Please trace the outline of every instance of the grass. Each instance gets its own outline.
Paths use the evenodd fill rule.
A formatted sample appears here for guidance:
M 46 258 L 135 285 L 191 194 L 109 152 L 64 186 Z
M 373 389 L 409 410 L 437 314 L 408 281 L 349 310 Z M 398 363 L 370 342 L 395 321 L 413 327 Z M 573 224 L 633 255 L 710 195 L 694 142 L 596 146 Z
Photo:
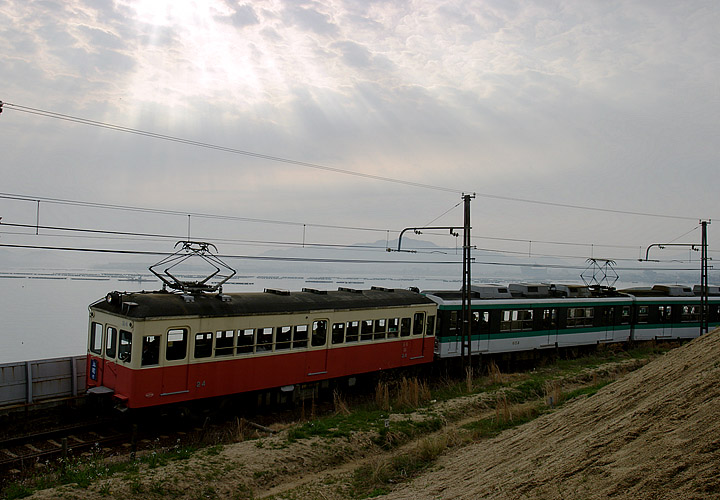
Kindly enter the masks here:
M 39 490 L 71 484 L 80 489 L 86 489 L 100 481 L 111 477 L 116 474 L 124 474 L 125 479 L 129 481 L 132 492 L 139 494 L 145 492 L 145 486 L 140 482 L 139 477 L 140 466 L 144 465 L 151 469 L 167 465 L 170 461 L 184 460 L 193 455 L 198 448 L 191 446 L 178 446 L 169 449 L 155 450 L 134 460 L 109 461 L 103 452 L 98 449 L 93 451 L 90 455 L 81 457 L 70 457 L 64 462 L 60 459 L 56 464 L 46 463 L 47 470 L 43 473 L 31 476 L 24 480 L 11 483 L 0 492 L 0 498 L 11 500 L 24 498 Z M 105 496 L 110 494 L 110 486 L 106 484 L 100 487 L 100 493 Z M 157 490 L 157 486 L 153 486 L 150 490 Z
M 562 380 L 571 379 L 605 363 L 646 358 L 667 352 L 671 347 L 646 344 L 634 349 L 622 350 L 610 345 L 587 356 L 575 359 L 560 359 L 553 363 L 524 373 L 503 374 L 496 363 L 491 362 L 483 374 L 466 371 L 455 380 L 447 377 L 430 387 L 426 382 L 412 378 L 377 383 L 374 401 L 351 408 L 339 392 L 333 395 L 335 414 L 317 418 L 311 410 L 311 420 L 289 428 L 284 447 L 300 439 L 321 438 L 351 440 L 355 433 L 371 433 L 370 445 L 387 450 L 395 450 L 414 439 L 421 438 L 412 449 L 358 468 L 353 476 L 352 487 L 356 497 L 369 497 L 385 492 L 392 486 L 431 466 L 439 456 L 450 448 L 466 442 L 495 436 L 507 429 L 526 423 L 546 411 L 580 396 L 591 396 L 613 380 L 615 374 L 608 373 L 587 378 L 579 377 L 590 385 L 564 393 Z M 133 494 L 172 494 L 171 487 L 142 483 L 139 473 L 142 467 L 151 469 L 165 466 L 172 461 L 189 459 L 200 447 L 178 445 L 170 449 L 155 450 L 135 460 L 108 462 L 99 450 L 88 457 L 67 460 L 66 464 L 48 465 L 46 470 L 27 479 L 8 484 L 0 493 L 0 497 L 12 500 L 27 497 L 37 490 L 68 484 L 76 484 L 78 488 L 84 488 L 120 473 Z M 466 416 L 462 413 L 441 415 L 426 410 L 416 411 L 432 401 L 441 401 L 485 393 L 479 404 L 494 404 L 495 416 L 478 420 L 464 427 L 470 433 L 463 436 L 438 433 L 448 421 Z M 217 456 L 223 448 L 216 445 L 204 450 L 207 457 Z M 109 482 L 99 486 L 100 495 L 111 496 Z M 263 439 L 255 441 L 258 448 L 269 446 Z M 212 498 L 217 493 L 209 490 L 205 494 Z M 536 405 L 520 404 L 536 400 Z

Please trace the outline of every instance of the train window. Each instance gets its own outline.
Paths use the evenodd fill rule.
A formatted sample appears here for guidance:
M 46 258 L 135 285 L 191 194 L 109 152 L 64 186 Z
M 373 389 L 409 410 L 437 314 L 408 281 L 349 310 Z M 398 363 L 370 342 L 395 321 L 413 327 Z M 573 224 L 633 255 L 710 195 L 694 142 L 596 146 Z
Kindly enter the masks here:
M 373 336 L 373 320 L 363 320 L 361 323 L 361 332 L 360 339 L 361 341 L 372 340 Z
M 411 318 L 402 318 L 400 326 L 400 336 L 404 337 L 405 336 L 409 336 L 411 332 Z
M 159 356 L 160 336 L 144 336 L 142 346 L 142 356 L 141 365 L 144 366 L 157 365 L 159 362 Z
M 542 322 L 543 328 L 553 330 L 557 329 L 557 309 L 542 309 Z
M 681 321 L 684 322 L 700 322 L 700 307 L 698 306 L 684 305 L 683 307 Z
M 332 344 L 340 344 L 344 342 L 344 338 L 345 324 L 343 323 L 334 323 L 332 326 L 332 331 L 331 335 L 332 339 Z
M 294 327 L 293 340 L 293 348 L 306 348 L 308 344 L 308 325 L 298 325 Z
M 346 342 L 357 342 L 359 339 L 359 321 L 351 321 L 347 323 L 346 338 Z
M 471 330 L 473 334 L 476 334 L 480 332 L 480 312 L 478 311 L 473 311 L 471 317 Z
M 424 331 L 424 326 L 425 313 L 415 313 L 414 320 L 413 335 L 422 335 Z
M 255 342 L 254 337 L 255 329 L 245 329 L 243 330 L 238 330 L 237 351 L 238 354 L 247 353 L 252 353 Z
M 118 357 L 119 359 L 128 363 L 131 361 L 132 339 L 132 333 L 127 331 L 121 330 L 120 333 L 120 337 L 118 353 Z
M 672 314 L 672 306 L 664 306 L 660 305 L 662 306 L 658 306 L 658 315 L 660 319 L 660 321 L 664 323 L 667 322 L 671 322 Z
M 388 338 L 397 338 L 399 330 L 399 323 L 400 323 L 398 318 L 392 318 L 388 320 Z
M 117 341 L 117 329 L 113 327 L 109 326 L 107 329 L 107 337 L 105 354 L 107 358 L 114 359 L 116 355 Z
M 450 314 L 449 322 L 449 326 L 450 334 L 454 335 L 458 333 L 456 331 L 460 329 L 458 323 L 458 318 L 459 316 L 458 311 L 451 311 Z
M 184 359 L 186 357 L 188 330 L 186 329 L 173 329 L 168 331 L 167 335 L 166 358 L 168 361 Z
M 96 354 L 101 354 L 102 350 L 103 325 L 92 321 L 91 327 L 90 338 L 90 351 Z
M 384 339 L 386 334 L 387 323 L 385 319 L 379 319 L 374 321 L 374 339 L 378 340 L 380 339 Z
M 567 313 L 567 327 L 575 327 L 592 326 L 594 322 L 594 308 L 568 308 Z
M 204 358 L 212 356 L 212 349 L 213 337 L 211 332 L 203 332 L 195 334 L 194 358 Z
M 533 314 L 533 310 L 504 310 L 502 313 L 500 331 L 506 332 L 515 331 L 532 330 Z
M 629 324 L 630 322 L 630 307 L 628 306 L 622 306 L 620 324 Z
M 638 309 L 638 323 L 648 323 L 648 315 L 649 311 L 647 306 L 639 306 Z
M 426 335 L 430 336 L 434 336 L 435 322 L 435 316 L 430 314 L 427 318 L 427 324 Z M 489 313 L 485 312 L 486 316 Z
M 311 344 L 313 347 L 324 346 L 326 342 L 327 332 L 327 321 L 323 320 L 319 320 L 314 322 L 313 321 L 312 333 L 312 337 Z
M 234 349 L 234 330 L 227 330 L 223 331 L 216 331 L 215 348 L 215 356 L 222 356 L 233 355 Z
M 257 328 L 256 331 L 256 340 L 257 344 L 256 347 L 256 352 L 263 351 L 272 351 L 273 335 L 273 328 Z
M 290 349 L 291 345 L 292 328 L 289 326 L 285 326 L 276 328 L 276 350 Z

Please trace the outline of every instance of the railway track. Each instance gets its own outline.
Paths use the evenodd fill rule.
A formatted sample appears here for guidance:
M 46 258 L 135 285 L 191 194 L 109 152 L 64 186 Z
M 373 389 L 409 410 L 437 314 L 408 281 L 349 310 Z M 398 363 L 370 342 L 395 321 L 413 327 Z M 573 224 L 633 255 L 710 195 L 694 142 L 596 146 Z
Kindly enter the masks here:
M 10 437 L 0 440 L 0 471 L 4 472 L 14 469 L 22 471 L 39 463 L 59 458 L 65 455 L 77 455 L 98 447 L 105 447 L 124 442 L 130 442 L 132 435 L 131 431 L 123 429 L 113 420 L 94 421 L 56 427 L 48 430 Z

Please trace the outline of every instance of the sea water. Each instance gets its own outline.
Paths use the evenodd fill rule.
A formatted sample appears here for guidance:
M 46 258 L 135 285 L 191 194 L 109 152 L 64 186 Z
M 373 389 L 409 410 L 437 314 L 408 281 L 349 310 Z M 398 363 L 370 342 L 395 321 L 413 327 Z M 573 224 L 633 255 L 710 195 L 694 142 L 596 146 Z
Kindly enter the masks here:
M 154 277 L 146 276 L 124 277 L 87 273 L 0 273 L 0 364 L 31 360 L 80 355 L 87 351 L 88 305 L 105 297 L 107 293 L 115 290 L 124 291 L 159 290 L 163 285 Z M 307 288 L 326 290 L 335 290 L 339 287 L 367 289 L 374 285 L 387 288 L 460 289 L 460 279 L 371 276 L 340 273 L 331 276 L 323 275 L 292 275 L 270 274 L 235 277 L 222 288 L 225 293 L 262 291 L 267 288 L 297 291 Z

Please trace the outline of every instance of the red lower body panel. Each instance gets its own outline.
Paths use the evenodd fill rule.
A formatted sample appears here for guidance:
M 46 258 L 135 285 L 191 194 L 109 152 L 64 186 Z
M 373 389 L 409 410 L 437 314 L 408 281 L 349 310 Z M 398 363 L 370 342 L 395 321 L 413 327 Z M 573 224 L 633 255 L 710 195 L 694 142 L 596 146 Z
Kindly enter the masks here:
M 211 362 L 198 362 L 132 370 L 113 363 L 113 369 L 117 372 L 113 377 L 115 394 L 123 398 L 127 397 L 126 405 L 131 408 L 148 407 L 280 387 L 427 363 L 432 361 L 434 337 L 378 343 L 356 343 L 321 350 L 276 352 L 271 355 L 256 355 L 224 359 L 215 357 Z

